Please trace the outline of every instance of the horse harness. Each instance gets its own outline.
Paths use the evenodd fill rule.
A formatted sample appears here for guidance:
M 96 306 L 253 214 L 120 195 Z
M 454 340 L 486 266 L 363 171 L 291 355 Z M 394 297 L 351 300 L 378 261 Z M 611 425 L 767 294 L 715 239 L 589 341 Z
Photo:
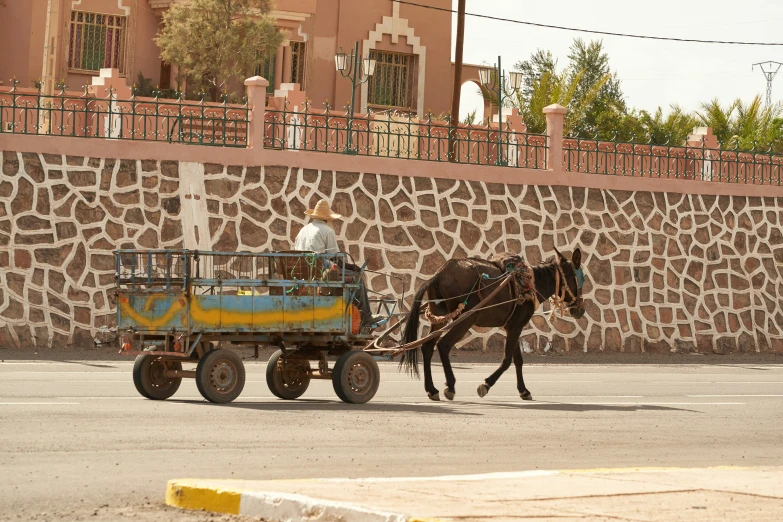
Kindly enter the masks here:
M 520 256 L 511 254 L 499 254 L 491 257 L 488 261 L 504 271 L 503 275 L 511 275 L 512 294 L 514 305 L 505 322 L 511 318 L 516 310 L 517 306 L 529 301 L 533 302 L 535 312 L 540 304 L 535 286 L 535 276 L 533 270 Z M 550 299 L 552 307 L 549 317 L 551 321 L 555 316 L 555 312 L 559 310 L 561 318 L 569 304 L 576 302 L 577 298 L 573 293 L 567 283 L 567 279 L 558 261 L 557 263 L 555 277 L 555 292 Z M 487 273 L 482 273 L 478 266 L 474 265 L 478 275 L 478 279 L 472 290 L 467 294 L 467 298 L 453 311 L 443 316 L 437 316 L 432 313 L 430 302 L 425 311 L 425 319 L 433 325 L 437 325 L 449 322 L 459 317 L 467 305 L 468 300 L 475 290 L 481 302 L 483 298 L 481 290 L 481 281 L 488 279 Z M 566 296 L 571 298 L 570 303 L 566 303 Z M 473 258 L 468 261 L 477 261 Z M 563 282 L 561 286 L 561 277 Z

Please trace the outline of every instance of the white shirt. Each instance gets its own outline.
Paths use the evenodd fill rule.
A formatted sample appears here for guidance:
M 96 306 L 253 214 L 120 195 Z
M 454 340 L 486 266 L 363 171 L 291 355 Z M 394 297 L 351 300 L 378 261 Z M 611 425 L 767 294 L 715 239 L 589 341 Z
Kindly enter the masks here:
M 334 231 L 324 220 L 314 219 L 304 227 L 298 234 L 295 241 L 295 249 L 299 251 L 309 251 L 319 253 L 338 253 L 339 249 Z

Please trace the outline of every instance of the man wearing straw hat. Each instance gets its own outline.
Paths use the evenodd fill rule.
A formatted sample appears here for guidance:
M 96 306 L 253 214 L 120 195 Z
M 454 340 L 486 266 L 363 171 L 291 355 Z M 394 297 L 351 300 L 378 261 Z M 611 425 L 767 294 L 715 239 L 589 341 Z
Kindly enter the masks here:
M 312 219 L 298 234 L 295 241 L 295 250 L 322 253 L 339 253 L 339 249 L 334 231 L 327 222 L 342 219 L 341 215 L 333 212 L 328 202 L 323 199 L 317 202 L 314 209 L 309 209 L 304 213 Z M 361 279 L 355 300 L 362 317 L 362 325 L 375 325 L 385 317 L 372 314 L 367 291 Z M 345 273 L 355 278 L 359 278 L 360 268 L 354 265 L 346 264 Z

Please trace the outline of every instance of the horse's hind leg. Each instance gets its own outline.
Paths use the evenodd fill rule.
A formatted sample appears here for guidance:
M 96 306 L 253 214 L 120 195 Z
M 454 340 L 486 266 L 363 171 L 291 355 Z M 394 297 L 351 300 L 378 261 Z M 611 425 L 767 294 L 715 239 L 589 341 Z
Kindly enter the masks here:
M 438 350 L 446 378 L 444 394 L 447 399 L 451 401 L 455 396 L 455 386 L 456 380 L 450 363 L 449 354 L 451 347 L 440 343 L 438 343 Z
M 438 340 L 431 340 L 422 345 L 423 364 L 425 381 L 425 390 L 430 400 L 436 401 L 440 401 L 439 391 L 434 385 L 432 375 L 431 362 L 434 352 L 435 344 Z
M 462 339 L 472 326 L 474 321 L 468 321 L 459 325 L 447 333 L 438 341 L 437 346 L 439 354 L 443 367 L 446 380 L 444 394 L 448 400 L 453 400 L 456 392 L 455 387 L 456 379 L 450 361 L 449 354 L 455 343 Z

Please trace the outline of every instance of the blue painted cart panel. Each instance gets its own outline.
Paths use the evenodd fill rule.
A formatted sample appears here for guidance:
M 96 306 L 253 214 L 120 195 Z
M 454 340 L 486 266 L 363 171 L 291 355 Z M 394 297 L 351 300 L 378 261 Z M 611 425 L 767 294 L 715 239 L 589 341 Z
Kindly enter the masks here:
M 120 293 L 118 297 L 118 325 L 120 329 L 135 328 L 150 331 L 168 331 L 172 329 L 181 330 L 188 327 L 188 297 L 183 293 L 155 293 L 143 295 L 126 294 Z
M 169 331 L 187 329 L 198 332 L 305 332 L 320 333 L 345 332 L 349 317 L 343 296 L 331 296 L 211 295 L 159 294 L 138 295 L 119 293 L 119 325 L 121 329 L 133 328 L 142 331 L 165 333 Z

